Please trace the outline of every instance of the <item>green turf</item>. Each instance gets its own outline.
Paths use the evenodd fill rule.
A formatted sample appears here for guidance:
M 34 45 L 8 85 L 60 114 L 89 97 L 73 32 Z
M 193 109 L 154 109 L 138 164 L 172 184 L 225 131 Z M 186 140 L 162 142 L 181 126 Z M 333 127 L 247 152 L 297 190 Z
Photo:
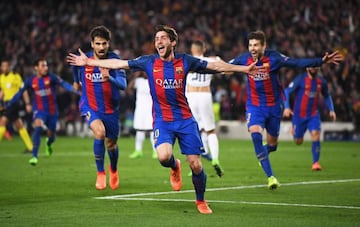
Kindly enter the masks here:
M 215 172 L 208 161 L 203 160 L 208 177 L 206 198 L 214 212 L 212 215 L 202 215 L 197 212 L 194 203 L 194 195 L 191 177 L 186 176 L 189 171 L 184 157 L 180 155 L 178 147 L 175 148 L 175 156 L 181 158 L 183 169 L 183 191 L 178 193 L 172 193 L 169 181 L 169 170 L 162 167 L 157 160 L 152 159 L 148 140 L 145 145 L 146 151 L 141 159 L 132 160 L 127 157 L 134 149 L 134 140 L 130 138 L 119 138 L 120 156 L 119 166 L 120 176 L 120 188 L 114 191 L 109 188 L 100 192 L 95 189 L 96 170 L 92 153 L 92 139 L 59 137 L 53 146 L 54 152 L 50 158 L 45 155 L 44 138 L 40 150 L 39 163 L 35 167 L 28 164 L 29 154 L 23 154 L 24 144 L 16 137 L 11 141 L 0 141 L 0 226 L 183 226 L 328 226 L 360 226 L 360 144 L 345 142 L 322 142 L 321 163 L 323 167 L 322 172 L 311 172 L 311 162 L 310 143 L 306 142 L 301 147 L 289 142 L 280 141 L 278 152 L 271 154 L 273 169 L 282 186 L 277 191 L 269 191 L 266 187 L 267 180 L 255 157 L 251 142 L 240 140 L 220 140 L 220 159 L 226 175 L 222 178 L 215 177 Z M 130 197 L 135 200 L 123 199 L 95 199 L 99 197 L 156 192 L 166 192 L 159 195 L 154 194 Z M 353 181 L 340 181 L 353 178 Z

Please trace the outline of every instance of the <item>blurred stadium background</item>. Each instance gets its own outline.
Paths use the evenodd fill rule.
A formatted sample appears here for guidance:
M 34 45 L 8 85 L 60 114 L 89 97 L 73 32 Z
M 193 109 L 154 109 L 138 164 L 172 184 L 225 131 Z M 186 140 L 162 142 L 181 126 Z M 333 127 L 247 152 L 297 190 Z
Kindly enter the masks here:
M 12 59 L 12 68 L 26 78 L 32 73 L 32 60 L 38 57 L 45 57 L 48 61 L 51 70 L 67 81 L 72 82 L 71 71 L 65 60 L 67 52 L 74 52 L 80 47 L 84 50 L 90 50 L 89 30 L 94 26 L 102 24 L 108 27 L 113 33 L 111 48 L 117 51 L 125 59 L 131 59 L 143 54 L 153 53 L 153 30 L 156 24 L 167 24 L 176 28 L 180 36 L 179 52 L 189 52 L 190 42 L 196 38 L 206 41 L 208 50 L 207 55 L 217 55 L 227 61 L 247 50 L 247 32 L 259 29 L 266 31 L 268 46 L 292 57 L 308 57 L 323 56 L 325 52 L 339 50 L 345 55 L 345 61 L 339 66 L 322 66 L 322 74 L 326 79 L 333 98 L 339 122 L 351 123 L 355 133 L 360 131 L 360 49 L 359 12 L 360 2 L 356 0 L 339 1 L 333 0 L 318 0 L 233 1 L 203 0 L 182 1 L 172 0 L 129 0 L 115 1 L 105 0 L 53 1 L 47 0 L 19 1 L 13 0 L 0 2 L 0 57 Z M 246 90 L 244 78 L 241 74 L 230 78 L 215 76 L 212 85 L 213 98 L 221 107 L 219 118 L 227 121 L 244 122 Z M 77 97 L 59 89 L 58 97 L 60 113 L 59 134 L 69 134 L 86 135 L 85 127 L 81 128 L 81 121 L 77 109 Z M 134 107 L 134 92 L 130 90 L 122 92 L 121 111 L 122 135 L 132 135 L 132 118 Z M 285 87 L 300 70 L 282 69 L 280 78 Z M 329 119 L 325 108 L 321 108 L 324 121 Z M 31 116 L 24 114 L 31 132 Z M 78 131 L 69 130 L 75 121 Z M 131 75 L 128 71 L 128 80 L 131 80 Z M 226 133 L 227 127 L 220 128 Z

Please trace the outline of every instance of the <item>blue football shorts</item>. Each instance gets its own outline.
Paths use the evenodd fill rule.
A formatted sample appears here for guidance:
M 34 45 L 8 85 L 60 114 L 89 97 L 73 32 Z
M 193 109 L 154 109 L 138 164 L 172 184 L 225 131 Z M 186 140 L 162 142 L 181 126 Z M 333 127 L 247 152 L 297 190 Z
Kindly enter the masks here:
M 249 128 L 254 125 L 259 125 L 263 128 L 266 129 L 267 133 L 274 137 L 279 137 L 280 125 L 282 117 L 283 109 L 281 105 L 277 105 L 270 107 L 266 107 L 260 106 L 260 107 L 248 105 L 246 113 L 247 119 L 248 128 Z
M 320 131 L 321 129 L 321 122 L 320 117 L 317 113 L 317 115 L 309 117 L 303 118 L 294 115 L 292 122 L 293 131 L 294 133 L 293 137 L 296 139 L 297 138 L 303 138 L 305 133 L 306 133 L 307 129 L 311 132 L 312 131 Z
M 58 119 L 58 115 L 56 114 L 54 115 L 50 114 L 40 111 L 34 111 L 33 115 L 33 119 L 41 119 L 48 129 L 49 130 L 54 132 L 56 131 L 56 127 Z
M 111 114 L 107 114 L 96 111 L 94 111 L 91 109 L 83 106 L 81 109 L 81 115 L 85 117 L 89 126 L 93 121 L 98 119 L 102 121 L 105 127 L 105 133 L 106 138 L 112 139 L 116 140 L 118 138 L 120 126 L 119 123 L 119 112 L 116 112 Z
M 199 130 L 198 125 L 193 117 L 188 119 L 170 122 L 160 121 L 155 120 L 154 127 L 154 135 L 155 147 L 156 147 L 164 143 L 168 143 L 174 145 L 176 139 L 177 137 L 180 148 L 182 154 L 187 155 L 198 155 L 204 152 L 204 149 Z

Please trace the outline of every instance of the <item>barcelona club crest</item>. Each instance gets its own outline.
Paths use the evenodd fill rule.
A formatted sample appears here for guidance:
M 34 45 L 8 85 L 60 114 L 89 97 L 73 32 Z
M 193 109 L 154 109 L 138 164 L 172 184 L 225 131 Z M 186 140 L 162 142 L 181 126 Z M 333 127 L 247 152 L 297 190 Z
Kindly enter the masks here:
M 176 67 L 175 70 L 177 74 L 183 74 L 183 68 L 181 67 Z

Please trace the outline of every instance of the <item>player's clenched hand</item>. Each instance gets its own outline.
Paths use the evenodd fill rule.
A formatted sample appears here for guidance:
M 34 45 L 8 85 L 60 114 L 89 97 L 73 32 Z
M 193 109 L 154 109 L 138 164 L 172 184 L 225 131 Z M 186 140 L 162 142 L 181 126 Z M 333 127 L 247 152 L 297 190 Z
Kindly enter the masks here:
M 291 109 L 287 108 L 285 108 L 283 114 L 283 116 L 288 118 L 289 117 L 292 115 L 293 115 L 293 113 Z
M 109 69 L 105 68 L 99 67 L 101 73 L 104 79 L 109 79 L 110 75 L 109 73 Z
M 87 64 L 88 60 L 88 58 L 80 48 L 78 49 L 80 54 L 81 55 L 72 54 L 74 53 L 69 53 L 66 59 L 69 64 L 79 66 L 85 66 Z
M 336 121 L 336 113 L 334 111 L 330 111 L 329 114 L 330 117 L 332 121 Z

